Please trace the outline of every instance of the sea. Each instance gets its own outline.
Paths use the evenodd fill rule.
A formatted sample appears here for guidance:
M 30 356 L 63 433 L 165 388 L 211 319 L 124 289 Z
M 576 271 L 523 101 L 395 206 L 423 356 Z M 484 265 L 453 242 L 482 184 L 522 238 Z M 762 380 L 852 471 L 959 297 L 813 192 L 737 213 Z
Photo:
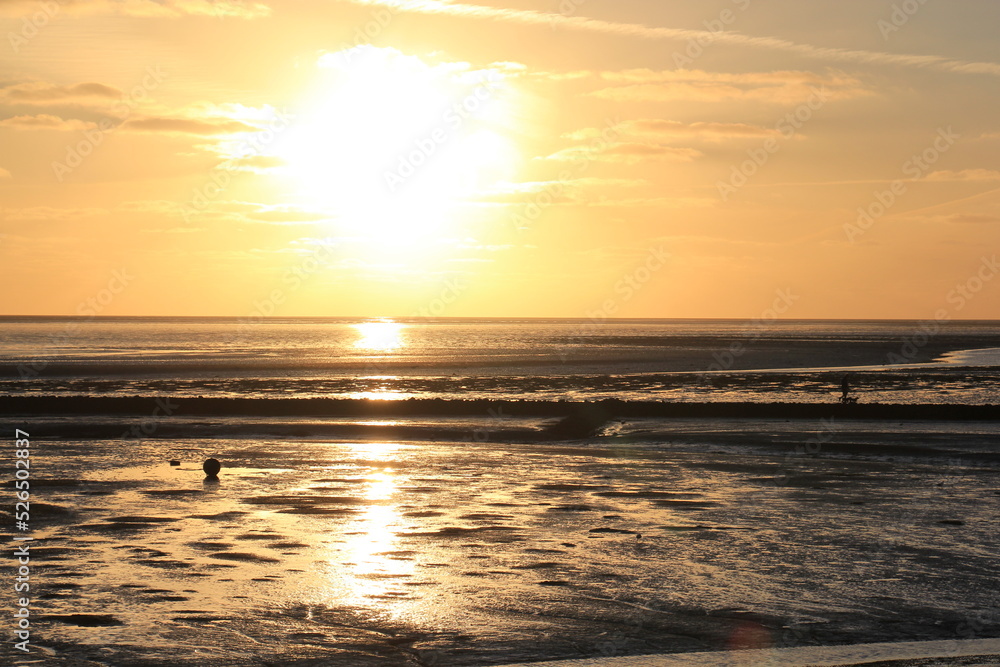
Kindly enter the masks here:
M 984 405 L 1000 403 L 1000 322 L 647 320 L 642 321 L 154 318 L 6 318 L 0 319 L 0 408 L 10 454 L 3 519 L 30 554 L 30 649 L 27 659 L 8 640 L 0 649 L 0 663 L 196 667 L 283 665 L 474 667 L 536 661 L 751 649 L 767 651 L 723 664 L 790 664 L 777 649 L 883 642 L 945 641 L 960 656 L 962 642 L 1000 636 L 996 517 L 1000 507 L 1000 424 L 989 419 L 937 418 L 867 419 L 837 405 L 835 418 L 788 418 L 781 403 L 839 403 L 843 388 L 861 404 Z M 450 409 L 464 400 L 595 402 L 605 398 L 682 403 L 777 403 L 769 416 L 612 419 L 595 434 L 558 435 L 552 415 L 476 410 L 374 415 L 379 400 L 431 398 Z M 355 413 L 297 408 L 310 401 L 270 401 L 279 398 L 369 398 Z M 222 464 L 217 478 L 205 477 L 202 464 L 211 457 Z M 15 471 L 23 503 L 25 517 L 15 523 Z M 12 587 L 0 599 L 13 611 L 16 603 Z M 957 664 L 998 664 L 992 657 Z
M 0 395 L 235 397 L 365 398 L 380 399 L 600 400 L 605 399 L 687 402 L 826 402 L 839 400 L 843 378 L 850 373 L 851 390 L 861 403 L 922 403 L 989 404 L 1000 402 L 1000 321 L 811 321 L 677 320 L 453 319 L 433 320 L 322 318 L 248 320 L 236 318 L 144 318 L 0 317 Z

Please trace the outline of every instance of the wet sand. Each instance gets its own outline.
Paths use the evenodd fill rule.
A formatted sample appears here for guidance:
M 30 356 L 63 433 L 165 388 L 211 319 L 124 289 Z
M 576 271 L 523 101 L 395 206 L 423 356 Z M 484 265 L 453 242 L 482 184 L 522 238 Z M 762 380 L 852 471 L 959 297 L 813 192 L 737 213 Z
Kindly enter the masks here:
M 130 397 L 16 396 L 0 400 L 0 413 L 27 418 L 33 415 L 129 415 L 138 417 L 183 415 L 222 416 L 312 416 L 373 418 L 482 416 L 501 414 L 513 417 L 562 417 L 586 411 L 600 411 L 613 418 L 659 418 L 826 419 L 911 420 L 961 421 L 977 420 L 1000 421 L 1000 405 L 924 404 L 898 404 L 866 403 L 843 405 L 834 402 L 806 403 L 625 401 L 612 399 L 595 402 L 542 400 L 455 400 L 433 399 L 381 400 L 322 398 L 173 398 L 168 396 Z
M 557 661 L 503 666 L 508 667 L 525 667 L 532 665 L 539 667 L 728 667 L 760 665 L 779 665 L 783 667 L 843 667 L 861 665 L 873 667 L 940 667 L 964 665 L 1000 665 L 1000 638 L 963 640 L 885 643 L 824 647 L 760 649 L 720 652 L 702 652 L 667 656 L 661 655 Z
M 32 459 L 32 567 L 35 574 L 33 638 L 50 659 L 66 665 L 472 665 L 662 653 L 1000 636 L 994 569 L 1000 550 L 994 525 L 1000 503 L 1000 468 L 994 459 L 1000 428 L 995 422 L 903 424 L 841 420 L 831 437 L 819 421 L 671 420 L 672 438 L 662 437 L 663 422 L 637 422 L 614 434 L 575 442 L 512 442 L 463 421 L 464 440 L 382 438 L 377 430 L 332 440 L 299 424 L 299 435 L 164 435 L 138 440 L 65 438 L 37 439 Z M 211 455 L 224 463 L 219 483 L 205 483 L 200 463 Z M 523 431 L 538 430 L 540 421 L 514 424 Z M 31 431 L 30 416 L 17 425 Z

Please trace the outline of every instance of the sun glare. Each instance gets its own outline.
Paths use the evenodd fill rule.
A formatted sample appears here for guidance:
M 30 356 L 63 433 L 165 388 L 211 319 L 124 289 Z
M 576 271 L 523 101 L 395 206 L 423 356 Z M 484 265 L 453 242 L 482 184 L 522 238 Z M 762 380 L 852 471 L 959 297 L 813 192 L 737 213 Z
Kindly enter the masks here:
M 388 352 L 401 348 L 404 344 L 402 335 L 405 325 L 389 320 L 379 320 L 381 321 L 366 322 L 353 325 L 360 337 L 355 343 L 355 347 L 362 350 L 377 352 Z
M 509 135 L 511 120 L 509 88 L 501 69 L 472 70 L 466 63 L 432 63 L 390 48 L 360 46 L 340 52 L 324 54 L 319 60 L 319 85 L 279 150 L 291 186 L 308 206 L 329 212 L 342 234 L 370 240 L 380 246 L 406 245 L 422 239 L 432 241 L 461 231 L 461 206 L 491 185 L 513 177 L 518 155 Z

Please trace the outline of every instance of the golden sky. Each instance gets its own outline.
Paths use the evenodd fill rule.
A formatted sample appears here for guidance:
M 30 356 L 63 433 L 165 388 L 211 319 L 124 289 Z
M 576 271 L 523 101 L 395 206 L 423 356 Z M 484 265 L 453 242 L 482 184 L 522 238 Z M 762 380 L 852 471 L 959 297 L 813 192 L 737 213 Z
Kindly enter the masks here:
M 999 3 L 974 0 L 673 0 L 243 0 L 0 0 L 0 314 L 365 316 L 760 317 L 773 311 L 790 318 L 1000 318 L 996 257 L 1000 235 Z

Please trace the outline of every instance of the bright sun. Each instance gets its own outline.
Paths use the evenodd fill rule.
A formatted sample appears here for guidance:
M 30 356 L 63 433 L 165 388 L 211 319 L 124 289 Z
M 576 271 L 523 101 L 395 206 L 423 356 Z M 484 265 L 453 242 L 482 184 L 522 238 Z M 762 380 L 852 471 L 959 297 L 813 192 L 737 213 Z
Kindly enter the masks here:
M 324 54 L 320 59 L 321 85 L 278 150 L 293 189 L 299 193 L 303 204 L 330 213 L 343 233 L 377 241 L 381 245 L 411 243 L 419 239 L 433 239 L 460 232 L 460 207 L 492 184 L 512 179 L 518 155 L 508 137 L 512 117 L 508 84 L 501 68 L 473 70 L 465 63 L 432 64 L 390 48 L 360 46 L 342 52 Z

